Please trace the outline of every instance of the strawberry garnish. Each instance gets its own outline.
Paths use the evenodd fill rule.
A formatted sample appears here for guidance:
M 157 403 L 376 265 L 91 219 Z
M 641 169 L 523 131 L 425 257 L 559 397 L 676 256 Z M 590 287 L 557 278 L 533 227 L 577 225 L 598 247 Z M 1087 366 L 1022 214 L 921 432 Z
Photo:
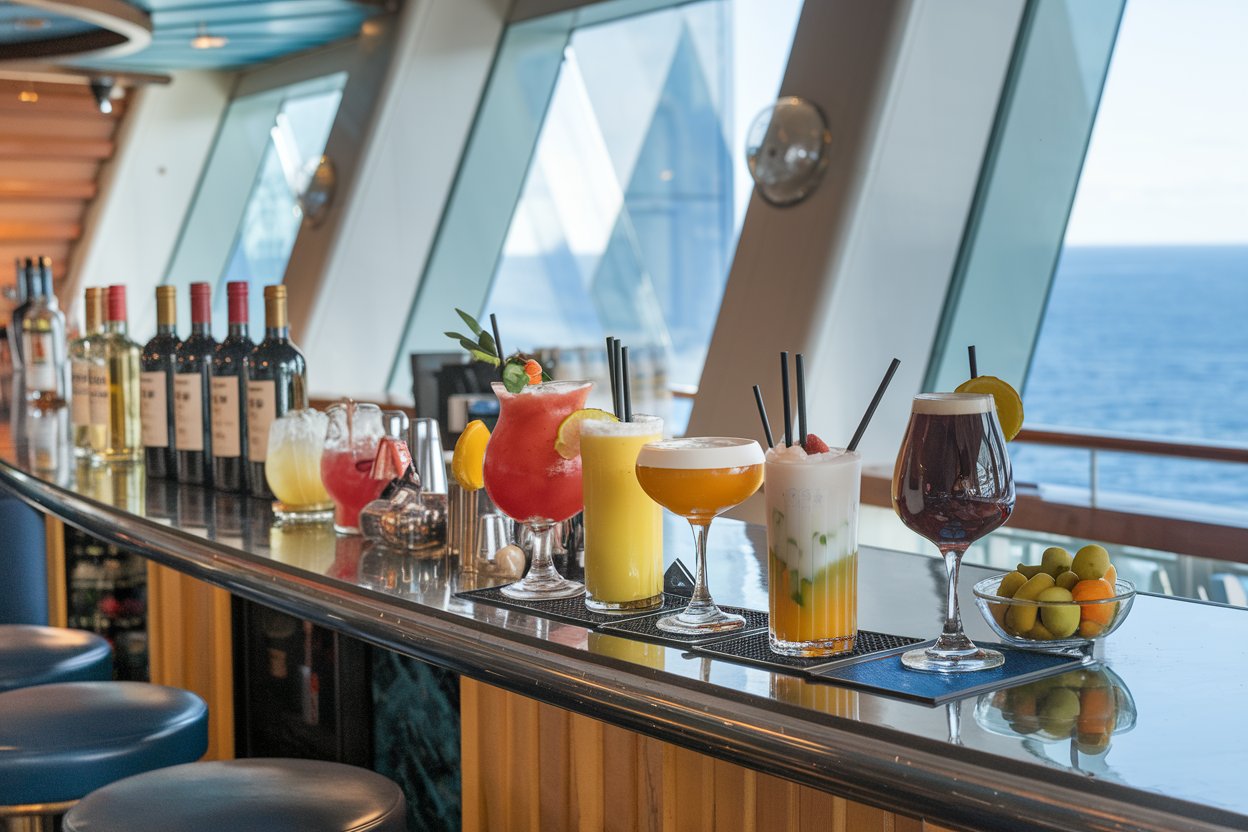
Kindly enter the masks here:
M 827 453 L 830 449 L 826 443 L 813 433 L 808 433 L 804 445 L 807 454 L 816 454 Z

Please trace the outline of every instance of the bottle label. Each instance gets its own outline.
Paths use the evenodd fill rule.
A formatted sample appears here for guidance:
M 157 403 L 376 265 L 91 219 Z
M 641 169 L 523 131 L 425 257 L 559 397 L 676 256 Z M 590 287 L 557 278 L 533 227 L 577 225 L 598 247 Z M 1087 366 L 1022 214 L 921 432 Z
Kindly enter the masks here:
M 90 389 L 89 370 L 92 362 L 78 359 L 71 362 L 71 412 L 72 424 L 76 427 L 84 427 L 92 424 L 90 416 Z
M 23 351 L 25 359 L 26 389 L 32 391 L 56 393 L 58 387 L 52 334 L 45 332 L 35 332 L 25 331 L 23 335 Z
M 203 431 L 204 407 L 201 383 L 201 376 L 197 373 L 175 374 L 174 385 L 175 449 L 182 451 L 204 451 Z
M 268 438 L 271 424 L 276 418 L 276 382 L 271 381 L 252 381 L 248 383 L 247 400 L 248 458 L 254 462 L 264 462 L 267 457 Z
M 90 425 L 110 425 L 109 388 L 109 375 L 107 366 L 103 364 L 91 364 L 88 368 L 88 385 L 89 413 Z
M 239 398 L 240 379 L 236 377 L 227 377 L 211 379 L 211 406 L 213 445 L 213 457 L 237 458 L 241 456 L 241 446 Z
M 140 378 L 141 393 L 140 397 L 141 411 L 142 444 L 146 447 L 157 448 L 169 448 L 167 379 L 165 371 L 143 371 Z

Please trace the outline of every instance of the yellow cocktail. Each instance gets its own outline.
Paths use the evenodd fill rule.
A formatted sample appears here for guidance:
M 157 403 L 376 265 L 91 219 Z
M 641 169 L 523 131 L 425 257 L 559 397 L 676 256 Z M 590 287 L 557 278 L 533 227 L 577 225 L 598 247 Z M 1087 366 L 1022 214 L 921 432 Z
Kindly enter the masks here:
M 588 420 L 582 423 L 580 443 L 584 505 L 586 606 L 599 611 L 650 609 L 662 604 L 663 579 L 662 511 L 639 486 L 635 465 L 641 446 L 662 438 L 663 419 L 635 414 L 631 422 Z
M 694 532 L 697 560 L 695 587 L 689 606 L 681 613 L 660 619 L 656 625 L 667 632 L 696 635 L 736 629 L 745 625 L 743 617 L 722 612 L 711 598 L 706 577 L 706 536 L 714 517 L 748 498 L 757 490 L 763 479 L 763 451 L 754 440 L 719 437 L 676 439 L 650 443 L 642 447 L 637 459 L 637 478 L 643 490 L 657 503 L 689 520 Z
M 276 515 L 281 522 L 318 522 L 332 519 L 333 504 L 324 486 L 321 475 L 321 456 L 328 424 L 328 416 L 313 409 L 303 409 L 289 412 L 271 423 L 264 468 L 267 484 L 278 501 L 273 507 Z

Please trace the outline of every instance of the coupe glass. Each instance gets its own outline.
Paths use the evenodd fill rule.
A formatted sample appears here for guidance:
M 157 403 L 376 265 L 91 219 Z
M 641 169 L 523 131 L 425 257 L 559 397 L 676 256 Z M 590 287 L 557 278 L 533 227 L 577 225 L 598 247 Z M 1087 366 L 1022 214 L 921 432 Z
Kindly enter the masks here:
M 497 381 L 492 386 L 501 406 L 498 420 L 487 446 L 484 467 L 484 483 L 488 496 L 503 513 L 526 526 L 531 533 L 532 557 L 529 570 L 523 579 L 500 589 L 507 597 L 523 600 L 546 600 L 574 597 L 584 592 L 584 585 L 561 576 L 555 568 L 552 555 L 557 524 L 580 512 L 583 506 L 581 458 L 563 459 L 554 449 L 559 424 L 571 413 L 583 408 L 593 383 L 586 381 L 561 381 L 527 386 L 518 393 L 510 393 Z
M 915 396 L 911 417 L 897 460 L 892 482 L 892 501 L 895 510 L 905 525 L 936 545 L 944 558 L 948 581 L 944 629 L 933 646 L 903 653 L 902 663 L 910 669 L 940 672 L 962 672 L 989 669 L 1003 664 L 1002 653 L 977 647 L 962 631 L 957 586 L 961 558 L 970 544 L 1005 523 L 1016 502 L 1012 471 L 992 396 L 975 394 L 938 393 Z
M 749 498 L 762 483 L 764 456 L 760 446 L 753 440 L 718 437 L 675 439 L 649 443 L 641 448 L 636 462 L 637 480 L 648 496 L 658 504 L 690 521 L 694 536 L 697 562 L 695 587 L 689 605 L 681 613 L 661 618 L 657 623 L 659 630 L 686 635 L 696 635 L 733 630 L 744 626 L 745 618 L 722 611 L 716 606 L 709 591 L 706 574 L 706 542 L 710 524 L 715 517 Z

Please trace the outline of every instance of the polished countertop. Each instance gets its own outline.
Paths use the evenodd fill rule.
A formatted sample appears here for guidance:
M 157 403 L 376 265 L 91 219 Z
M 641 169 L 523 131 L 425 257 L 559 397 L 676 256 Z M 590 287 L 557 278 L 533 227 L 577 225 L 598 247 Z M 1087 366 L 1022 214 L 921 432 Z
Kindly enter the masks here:
M 833 793 L 958 828 L 1074 830 L 1248 829 L 1248 790 L 1241 785 L 1248 762 L 1248 610 L 1140 594 L 1128 620 L 1105 644 L 1098 668 L 933 707 L 617 637 L 463 599 L 454 593 L 476 585 L 440 560 L 421 560 L 334 533 L 328 526 L 277 527 L 268 502 L 147 478 L 138 465 L 90 466 L 76 463 L 64 440 L 64 414 L 25 413 L 13 428 L 0 427 L 0 483 L 72 525 L 238 594 L 376 644 L 510 690 Z M 937 633 L 942 617 L 943 567 L 938 559 L 863 547 L 860 559 L 860 627 L 928 639 Z M 764 530 L 721 518 L 710 532 L 710 583 L 717 602 L 767 608 Z M 1081 686 L 1108 689 L 1114 733 L 1077 743 L 1070 720 L 1045 701 L 1056 686 L 1082 698 Z M 971 637 L 991 640 L 970 595 L 970 586 L 990 571 L 967 564 L 961 580 L 963 616 Z M 666 525 L 666 559 L 693 562 L 688 524 L 669 516 Z

